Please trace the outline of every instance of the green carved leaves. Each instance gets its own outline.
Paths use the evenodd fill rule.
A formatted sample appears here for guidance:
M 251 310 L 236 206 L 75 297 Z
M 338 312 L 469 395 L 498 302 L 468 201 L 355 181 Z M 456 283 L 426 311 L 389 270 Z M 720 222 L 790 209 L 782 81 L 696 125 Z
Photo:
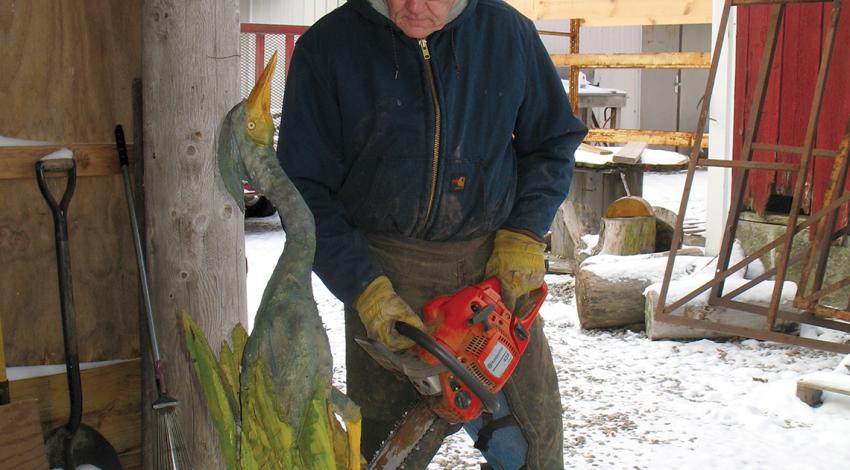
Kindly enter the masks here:
M 227 342 L 223 343 L 217 360 L 203 333 L 190 316 L 184 311 L 182 321 L 187 347 L 193 361 L 218 438 L 227 468 L 231 470 L 286 469 L 325 470 L 345 470 L 360 469 L 362 464 L 359 453 L 360 417 L 358 408 L 342 394 L 335 390 L 331 401 L 331 390 L 317 390 L 313 396 L 302 397 L 308 403 L 302 421 L 300 437 L 293 435 L 293 427 L 282 419 L 286 415 L 279 409 L 266 358 L 261 356 L 247 371 L 239 371 L 243 352 L 248 336 L 242 325 L 236 325 L 231 334 L 232 349 Z M 348 434 L 336 418 L 333 404 L 337 404 L 338 412 L 345 421 Z M 250 374 L 240 389 L 241 372 Z

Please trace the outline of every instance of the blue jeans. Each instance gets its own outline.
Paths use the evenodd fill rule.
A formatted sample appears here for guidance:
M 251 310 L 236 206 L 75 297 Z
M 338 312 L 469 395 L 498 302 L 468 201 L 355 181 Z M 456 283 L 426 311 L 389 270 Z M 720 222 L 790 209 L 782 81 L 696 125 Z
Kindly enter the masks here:
M 481 452 L 493 469 L 504 470 L 516 470 L 521 468 L 525 465 L 528 445 L 518 426 L 514 423 L 508 426 L 498 428 L 492 434 L 486 451 Z M 482 416 L 462 426 L 473 441 L 477 441 L 479 431 L 486 425 Z M 492 416 L 494 420 L 509 414 L 510 410 L 504 392 L 500 392 L 496 395 L 500 405 L 499 411 Z

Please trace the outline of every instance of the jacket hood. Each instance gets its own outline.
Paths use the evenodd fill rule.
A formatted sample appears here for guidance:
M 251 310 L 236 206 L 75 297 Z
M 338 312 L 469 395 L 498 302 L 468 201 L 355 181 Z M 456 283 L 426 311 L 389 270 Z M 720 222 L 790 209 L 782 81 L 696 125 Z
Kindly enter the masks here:
M 386 0 L 346 0 L 356 11 L 370 21 L 380 25 L 389 25 L 397 31 L 401 32 L 389 18 L 389 12 Z M 440 31 L 446 31 L 454 28 L 459 24 L 471 17 L 477 5 L 478 0 L 456 0 L 449 14 L 449 23 Z

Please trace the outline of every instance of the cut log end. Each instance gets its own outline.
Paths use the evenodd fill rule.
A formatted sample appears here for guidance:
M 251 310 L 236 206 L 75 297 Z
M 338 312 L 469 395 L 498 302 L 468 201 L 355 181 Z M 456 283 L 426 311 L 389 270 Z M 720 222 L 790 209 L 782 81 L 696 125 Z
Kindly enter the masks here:
M 609 205 L 606 211 L 606 218 L 648 217 L 654 217 L 654 212 L 652 206 L 643 198 L 635 196 L 627 196 L 618 199 Z

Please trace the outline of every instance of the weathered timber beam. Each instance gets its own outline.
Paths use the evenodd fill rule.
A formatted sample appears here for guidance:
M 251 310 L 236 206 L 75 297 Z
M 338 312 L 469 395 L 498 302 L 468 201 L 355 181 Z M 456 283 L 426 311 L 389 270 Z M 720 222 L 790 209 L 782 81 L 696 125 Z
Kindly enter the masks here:
M 579 18 L 584 19 L 584 26 L 662 25 L 667 24 L 707 24 L 712 22 L 712 0 L 609 0 L 605 1 L 595 0 L 507 0 L 508 3 L 533 20 L 553 19 L 564 20 Z
M 645 142 L 652 145 L 675 146 L 689 147 L 693 145 L 694 137 L 694 133 L 684 132 L 649 130 L 615 129 L 596 129 L 590 129 L 585 141 L 590 142 L 596 142 L 612 144 L 619 143 L 625 143 L 633 141 L 638 141 Z M 702 141 L 702 148 L 708 148 L 709 135 L 704 133 Z
M 583 68 L 636 68 L 659 69 L 709 69 L 711 60 L 710 52 L 664 52 L 662 53 L 649 53 L 641 54 L 633 53 L 581 54 L 557 54 L 551 55 L 552 61 L 559 66 L 577 66 Z
M 42 157 L 62 148 L 69 148 L 74 153 L 77 169 L 77 176 L 89 177 L 94 176 L 107 176 L 121 173 L 117 158 L 114 144 L 67 144 L 63 145 L 8 147 L 0 147 L 0 180 L 35 178 L 35 163 Z M 131 149 L 130 155 L 134 155 Z M 128 146 L 132 149 L 132 145 Z

